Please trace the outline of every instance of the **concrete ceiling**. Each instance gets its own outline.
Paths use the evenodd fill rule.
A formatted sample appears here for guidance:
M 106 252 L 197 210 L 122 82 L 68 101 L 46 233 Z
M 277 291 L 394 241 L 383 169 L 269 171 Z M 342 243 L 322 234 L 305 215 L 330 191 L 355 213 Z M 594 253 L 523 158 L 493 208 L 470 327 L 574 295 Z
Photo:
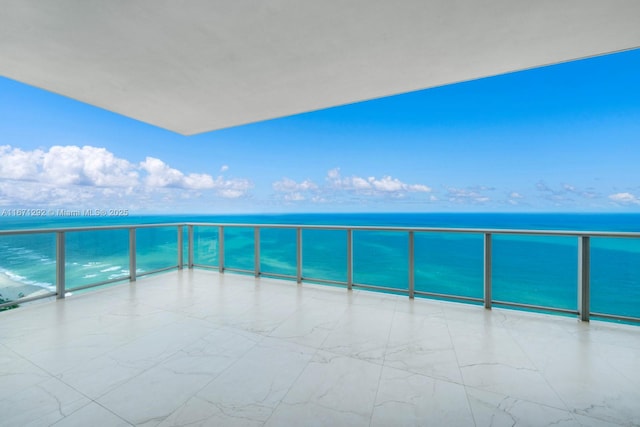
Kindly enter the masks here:
M 303 112 L 638 47 L 640 43 L 640 0 L 180 0 L 0 0 L 0 75 L 95 105 L 182 134 L 194 134 Z

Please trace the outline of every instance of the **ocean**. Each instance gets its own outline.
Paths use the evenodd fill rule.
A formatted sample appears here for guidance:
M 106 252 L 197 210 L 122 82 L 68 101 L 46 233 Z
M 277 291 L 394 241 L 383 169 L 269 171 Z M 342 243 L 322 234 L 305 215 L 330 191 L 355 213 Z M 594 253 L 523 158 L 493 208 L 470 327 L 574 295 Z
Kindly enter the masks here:
M 376 226 L 640 232 L 640 214 L 430 214 L 353 214 L 214 215 L 162 215 L 111 217 L 0 217 L 0 230 L 187 222 L 210 222 L 219 223 Z M 574 310 L 577 306 L 577 266 L 578 238 L 567 236 L 532 236 L 494 235 L 492 273 L 494 300 Z M 415 234 L 415 291 L 477 298 L 483 297 L 483 234 L 437 232 Z M 640 239 L 616 238 L 591 238 L 591 308 L 593 312 L 640 318 Z M 9 299 L 35 295 L 55 288 L 55 234 L 0 236 L 0 298 Z M 75 287 L 128 276 L 128 232 L 124 230 L 69 232 L 66 237 L 66 287 L 73 293 Z M 396 289 L 408 289 L 408 234 L 400 232 L 356 231 L 353 235 L 353 280 L 357 283 Z M 347 280 L 346 232 L 342 230 L 303 230 L 303 277 L 342 282 Z M 142 273 L 177 264 L 176 227 L 137 230 L 137 270 Z M 296 276 L 296 232 L 288 229 L 262 229 L 261 234 L 261 272 Z M 226 228 L 225 235 L 225 268 L 253 270 L 253 228 Z M 195 227 L 194 260 L 196 264 L 218 265 L 217 227 Z

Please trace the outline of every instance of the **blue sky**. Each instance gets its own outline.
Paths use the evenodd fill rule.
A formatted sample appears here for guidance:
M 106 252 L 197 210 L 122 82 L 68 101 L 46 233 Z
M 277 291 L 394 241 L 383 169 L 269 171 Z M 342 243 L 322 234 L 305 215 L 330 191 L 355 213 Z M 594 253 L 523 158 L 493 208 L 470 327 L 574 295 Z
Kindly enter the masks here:
M 635 50 L 431 89 L 186 137 L 0 77 L 0 208 L 128 209 L 133 213 L 414 212 L 640 212 L 640 50 Z

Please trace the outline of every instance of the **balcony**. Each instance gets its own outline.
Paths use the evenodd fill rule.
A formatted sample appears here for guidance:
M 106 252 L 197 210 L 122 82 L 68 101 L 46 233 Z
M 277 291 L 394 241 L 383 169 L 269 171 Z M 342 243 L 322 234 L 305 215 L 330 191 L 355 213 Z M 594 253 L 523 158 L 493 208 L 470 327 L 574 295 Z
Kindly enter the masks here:
M 214 242 L 219 249 L 216 270 L 176 268 L 199 260 L 198 227 L 227 228 L 230 225 L 170 225 L 175 241 L 172 271 L 162 266 L 139 273 L 141 265 L 149 265 L 141 248 L 141 227 L 90 229 L 85 233 L 118 233 L 126 239 L 130 272 L 125 283 L 105 287 L 105 283 L 81 284 L 73 273 L 75 242 L 84 232 L 72 229 L 24 231 L 19 235 L 50 234 L 54 254 L 50 269 L 56 278 L 56 293 L 23 298 L 42 300 L 0 313 L 0 409 L 2 425 L 232 425 L 376 425 L 639 425 L 640 373 L 637 368 L 640 342 L 637 326 L 596 321 L 580 322 L 576 318 L 496 308 L 495 300 L 480 300 L 477 305 L 407 297 L 411 289 L 393 288 L 386 293 L 374 292 L 352 280 L 358 271 L 346 272 L 347 282 L 330 287 L 299 276 L 269 278 L 261 269 L 261 253 L 267 249 L 259 228 L 248 227 L 255 240 L 250 258 L 259 269 L 248 274 L 227 274 L 233 264 L 230 234 L 223 231 Z M 590 240 L 606 236 L 578 236 L 579 285 L 589 289 Z M 347 259 L 358 256 L 351 251 L 366 230 L 337 230 L 345 235 Z M 480 232 L 484 266 L 492 259 L 492 241 L 486 230 Z M 293 227 L 297 254 L 303 253 L 303 230 Z M 406 234 L 408 244 L 425 230 Z M 306 272 L 300 255 L 295 273 Z M 481 274 L 491 285 L 492 271 Z M 17 232 L 4 232 L 2 237 L 15 236 Z M 409 244 L 407 266 L 413 257 Z M 408 230 L 386 230 L 404 235 Z M 123 282 L 123 277 L 107 280 Z

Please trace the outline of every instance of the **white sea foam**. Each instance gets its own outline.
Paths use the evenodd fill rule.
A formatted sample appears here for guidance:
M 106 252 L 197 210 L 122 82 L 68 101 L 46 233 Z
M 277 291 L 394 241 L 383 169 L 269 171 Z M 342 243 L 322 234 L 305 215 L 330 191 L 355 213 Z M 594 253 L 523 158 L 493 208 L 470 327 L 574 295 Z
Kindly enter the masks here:
M 4 269 L 0 267 L 0 273 L 4 274 L 6 276 L 11 280 L 17 282 L 27 284 L 31 284 L 26 282 L 26 277 L 17 274 L 9 270 Z
M 1 248 L 8 253 L 10 258 L 25 260 L 44 261 L 49 262 L 54 261 L 49 257 L 35 250 L 27 248 L 21 247 L 10 247 L 5 245 Z
M 0 268 L 0 292 L 4 298 L 15 300 L 25 296 L 34 296 L 56 290 L 52 284 L 26 280 L 23 276 L 18 275 L 6 269 Z M 19 278 L 24 280 L 15 280 Z
M 21 286 L 22 285 L 27 285 L 36 286 L 48 289 L 55 288 L 53 284 L 45 282 L 41 282 L 30 280 L 25 277 L 3 268 L 0 268 L 0 274 L 4 275 L 9 281 Z
M 101 273 L 105 273 L 114 271 L 119 270 L 123 267 L 120 266 L 113 266 L 108 268 L 100 270 Z
M 104 262 L 96 261 L 92 261 L 82 264 L 83 267 L 99 267 L 105 265 L 105 263 Z

